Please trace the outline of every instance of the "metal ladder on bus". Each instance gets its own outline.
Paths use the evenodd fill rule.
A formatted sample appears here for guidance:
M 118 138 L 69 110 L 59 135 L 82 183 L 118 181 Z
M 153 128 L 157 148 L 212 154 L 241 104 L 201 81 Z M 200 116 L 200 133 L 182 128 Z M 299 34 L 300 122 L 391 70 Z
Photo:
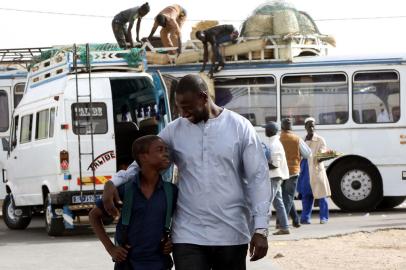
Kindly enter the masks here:
M 82 136 L 81 131 L 82 128 L 87 128 L 87 125 L 81 126 L 79 121 L 77 126 L 78 150 L 79 174 L 80 184 L 80 188 L 81 206 L 85 206 L 82 199 L 83 197 L 83 185 L 82 162 L 82 156 L 91 156 L 91 160 L 94 161 L 94 136 L 93 123 L 92 96 L 91 77 L 90 50 L 88 42 L 86 45 L 86 69 L 88 76 L 89 87 L 88 94 L 79 95 L 78 71 L 78 67 L 77 63 L 78 57 L 76 44 L 73 45 L 73 66 L 75 75 L 76 97 L 76 103 L 79 104 L 79 102 L 87 102 L 89 110 L 90 130 L 90 134 L 88 134 L 86 130 L 84 135 L 90 135 L 91 148 L 90 152 L 82 152 L 81 137 Z M 90 166 L 92 173 L 93 190 L 94 202 L 96 201 L 96 183 L 95 170 L 94 166 Z

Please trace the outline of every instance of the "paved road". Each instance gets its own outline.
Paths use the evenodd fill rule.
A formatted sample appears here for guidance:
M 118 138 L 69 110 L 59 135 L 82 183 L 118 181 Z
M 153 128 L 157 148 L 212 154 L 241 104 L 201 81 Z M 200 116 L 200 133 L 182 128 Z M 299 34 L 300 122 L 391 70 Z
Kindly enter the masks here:
M 97 242 L 89 227 L 83 227 L 69 233 L 65 236 L 56 238 L 47 236 L 44 230 L 42 217 L 35 217 L 29 227 L 23 231 L 11 231 L 6 228 L 3 221 L 0 217 L 0 269 L 5 270 L 17 269 L 32 270 L 52 270 L 56 269 L 77 270 L 81 269 L 92 270 L 103 270 L 112 269 L 113 265 L 104 250 L 101 244 Z M 332 211 L 329 223 L 324 225 L 318 224 L 317 211 L 313 216 L 313 225 L 302 225 L 301 228 L 292 230 L 292 234 L 287 236 L 270 236 L 270 245 L 272 245 L 272 240 L 297 240 L 307 238 L 317 238 L 360 231 L 372 231 L 377 229 L 390 228 L 406 228 L 406 204 L 387 212 L 361 213 L 345 213 L 338 211 Z M 259 262 L 252 263 L 248 263 L 248 270 L 275 269 L 270 258 Z M 109 230 L 113 236 L 113 230 L 109 229 Z M 274 231 L 273 227 L 270 231 Z

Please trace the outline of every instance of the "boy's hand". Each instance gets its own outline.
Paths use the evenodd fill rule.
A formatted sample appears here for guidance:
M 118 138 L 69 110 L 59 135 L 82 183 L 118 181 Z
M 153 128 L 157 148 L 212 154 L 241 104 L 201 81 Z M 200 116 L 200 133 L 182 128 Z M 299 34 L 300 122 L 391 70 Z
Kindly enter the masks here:
M 104 187 L 103 196 L 102 198 L 105 211 L 110 215 L 114 217 L 119 216 L 120 213 L 118 209 L 116 208 L 115 203 L 120 204 L 122 204 L 117 189 L 112 182 L 108 181 L 107 181 Z
M 115 262 L 121 262 L 125 261 L 128 253 L 128 251 L 126 248 L 119 246 L 113 246 L 107 250 L 110 255 Z M 129 248 L 129 246 L 126 247 Z
M 163 254 L 167 255 L 171 253 L 172 252 L 172 248 L 173 248 L 172 242 L 170 237 L 166 238 L 161 239 L 161 243 L 163 250 Z

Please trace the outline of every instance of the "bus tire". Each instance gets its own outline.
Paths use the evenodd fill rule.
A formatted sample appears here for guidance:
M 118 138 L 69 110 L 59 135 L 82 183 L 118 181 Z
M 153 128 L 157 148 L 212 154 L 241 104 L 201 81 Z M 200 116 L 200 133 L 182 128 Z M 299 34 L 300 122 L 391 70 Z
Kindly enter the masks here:
M 26 217 L 21 215 L 19 216 L 15 215 L 15 210 L 16 210 L 10 193 L 5 197 L 2 208 L 3 216 L 4 221 L 8 228 L 14 230 L 23 230 L 27 228 L 30 223 L 31 219 L 31 216 L 30 209 L 28 209 Z
M 54 217 L 56 216 L 55 211 L 55 206 L 50 203 L 50 194 L 46 194 L 48 195 L 45 198 L 44 209 L 45 221 L 45 225 L 47 233 L 50 236 L 60 236 L 64 234 L 65 229 L 63 217 Z
M 329 179 L 331 187 L 333 202 L 341 209 L 345 211 L 371 211 L 375 210 L 378 204 L 382 201 L 383 195 L 382 181 L 379 173 L 376 167 L 372 164 L 366 161 L 358 159 L 351 159 L 336 164 L 329 174 Z
M 406 197 L 402 196 L 387 196 L 389 197 L 384 197 L 377 207 L 377 209 L 381 210 L 384 209 L 391 209 L 401 204 L 405 201 Z

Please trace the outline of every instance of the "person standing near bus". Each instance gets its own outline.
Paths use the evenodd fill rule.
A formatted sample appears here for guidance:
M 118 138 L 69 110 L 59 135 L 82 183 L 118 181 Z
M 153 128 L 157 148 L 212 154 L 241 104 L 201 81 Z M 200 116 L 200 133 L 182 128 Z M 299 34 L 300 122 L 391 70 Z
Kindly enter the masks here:
M 278 132 L 278 125 L 274 122 L 271 121 L 265 125 L 265 134 L 269 139 L 269 144 L 270 154 L 268 160 L 270 180 L 271 182 L 271 196 L 270 203 L 274 206 L 279 222 L 279 230 L 272 234 L 277 235 L 291 234 L 290 233 L 287 214 L 284 206 L 281 186 L 283 181 L 289 178 L 289 171 L 283 146 L 281 143 L 277 134 Z M 270 210 L 270 217 L 272 213 Z
M 149 36 L 148 39 L 151 39 L 154 34 L 159 26 L 163 27 L 160 32 L 161 42 L 162 40 L 163 47 L 178 47 L 177 51 L 178 55 L 181 53 L 182 44 L 181 41 L 181 29 L 183 25 L 186 20 L 186 10 L 179 5 L 175 4 L 164 8 L 155 18 L 154 24 Z M 175 53 L 172 50 L 171 53 Z
M 134 42 L 132 38 L 132 33 L 131 33 L 133 26 L 135 20 L 137 19 L 136 34 L 136 41 L 140 43 L 139 36 L 139 32 L 141 23 L 141 19 L 147 14 L 149 13 L 150 9 L 148 2 L 146 2 L 140 7 L 136 7 L 132 8 L 122 11 L 115 16 L 112 22 L 112 27 L 114 35 L 118 44 L 122 48 L 134 48 Z
M 302 170 L 300 174 L 300 183 L 298 189 L 302 196 L 302 204 L 303 208 L 300 222 L 303 224 L 310 224 L 311 215 L 314 199 L 319 199 L 319 207 L 320 223 L 324 224 L 328 222 L 329 214 L 327 197 L 331 196 L 331 192 L 323 161 L 331 158 L 321 158 L 316 155 L 327 152 L 327 146 L 324 138 L 315 133 L 315 119 L 311 117 L 306 119 L 305 120 L 305 128 L 307 132 L 305 140 L 306 143 L 312 151 L 312 156 L 309 157 L 307 161 L 303 161 L 302 166 Z M 308 161 L 308 167 L 305 166 Z
M 190 270 L 226 269 L 241 270 L 246 269 L 246 259 L 248 247 L 252 262 L 258 260 L 266 255 L 268 248 L 267 240 L 269 221 L 268 216 L 270 193 L 270 187 L 267 163 L 261 142 L 253 126 L 247 119 L 236 113 L 216 105 L 210 96 L 207 84 L 199 75 L 185 75 L 179 82 L 175 91 L 175 99 L 181 116 L 167 125 L 159 135 L 172 151 L 173 159 L 179 170 L 178 187 L 179 191 L 176 210 L 174 214 L 172 236 L 175 266 L 176 270 Z M 113 202 L 116 186 L 128 181 L 138 171 L 137 166 L 134 162 L 127 170 L 118 172 L 111 181 L 106 182 L 103 195 L 104 207 L 109 214 L 117 212 Z
M 283 181 L 282 186 L 282 194 L 286 212 L 289 216 L 289 212 L 293 209 L 292 207 L 297 185 L 297 182 L 300 170 L 300 162 L 302 157 L 306 159 L 311 156 L 311 150 L 305 142 L 298 136 L 292 132 L 292 124 L 290 118 L 286 118 L 282 120 L 281 129 L 280 140 L 284 148 L 286 154 L 286 158 L 288 163 L 289 173 L 289 179 Z M 293 222 L 293 226 L 296 227 L 300 226 L 299 223 L 299 217 L 297 212 L 293 212 L 294 217 Z

